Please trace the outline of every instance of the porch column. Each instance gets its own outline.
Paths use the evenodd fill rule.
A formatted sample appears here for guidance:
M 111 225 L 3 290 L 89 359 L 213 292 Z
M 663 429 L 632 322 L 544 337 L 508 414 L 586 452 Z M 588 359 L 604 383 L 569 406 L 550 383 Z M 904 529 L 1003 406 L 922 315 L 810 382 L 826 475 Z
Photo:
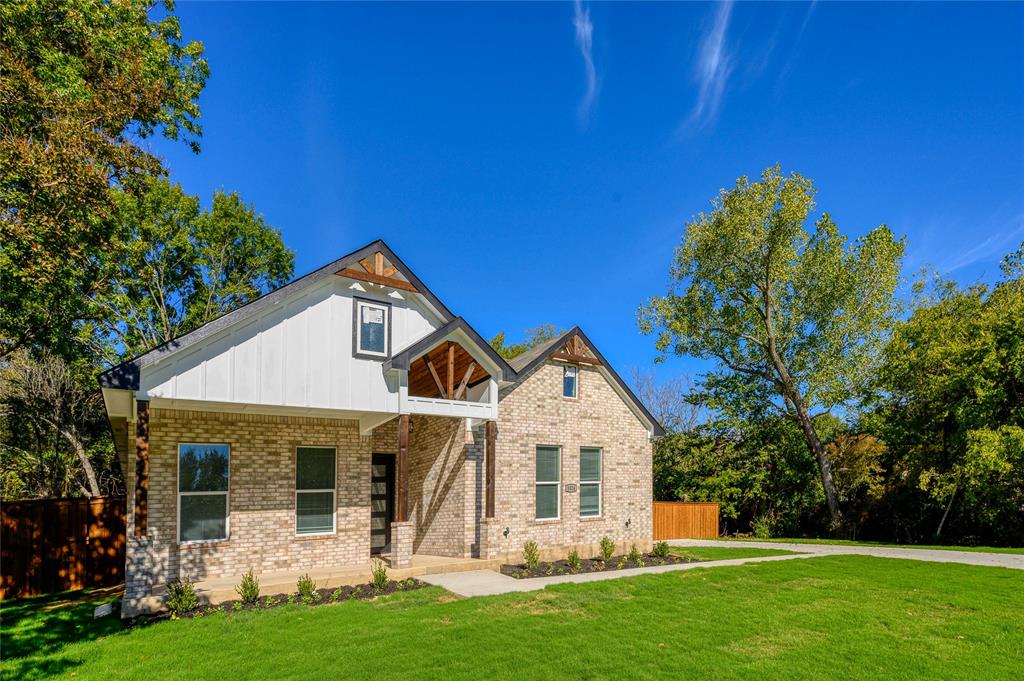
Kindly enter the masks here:
M 495 454 L 497 431 L 497 422 L 492 420 L 486 422 L 485 429 L 485 518 L 494 518 L 495 514 Z
M 134 499 L 134 536 L 143 537 L 147 536 L 148 516 L 149 445 L 149 401 L 137 401 L 136 434 L 136 461 Z
M 413 549 L 414 528 L 409 520 L 409 438 L 410 416 L 406 414 L 401 414 L 398 423 L 398 448 L 396 466 L 395 518 L 391 525 L 391 568 L 405 568 L 410 566 Z

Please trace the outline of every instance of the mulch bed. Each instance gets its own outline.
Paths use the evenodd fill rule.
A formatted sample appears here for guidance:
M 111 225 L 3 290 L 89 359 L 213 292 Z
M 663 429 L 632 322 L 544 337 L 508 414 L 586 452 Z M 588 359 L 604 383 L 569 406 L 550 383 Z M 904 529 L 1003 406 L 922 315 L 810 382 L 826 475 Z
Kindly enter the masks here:
M 352 586 L 348 585 L 335 588 L 322 588 L 315 591 L 316 597 L 305 605 L 314 606 L 353 600 L 368 600 L 380 596 L 427 587 L 428 583 L 412 578 L 398 581 L 390 580 L 384 588 L 378 591 L 369 583 Z M 292 594 L 261 595 L 256 604 L 248 605 L 239 600 L 224 601 L 215 605 L 201 604 L 194 610 L 176 615 L 179 619 L 198 618 L 217 613 L 230 613 L 265 609 L 293 604 L 304 604 L 297 592 Z M 145 624 L 158 620 L 172 618 L 170 613 L 162 613 L 155 615 L 142 615 L 134 619 L 130 624 Z
M 662 565 L 671 565 L 698 562 L 693 560 L 674 555 L 663 558 L 648 553 L 642 555 L 641 561 L 637 562 L 628 560 L 627 556 L 615 556 L 606 562 L 599 558 L 591 559 L 581 559 L 579 569 L 573 569 L 566 560 L 562 560 L 547 562 L 541 561 L 535 569 L 530 570 L 523 564 L 504 564 L 500 566 L 501 573 L 516 578 L 530 578 L 594 572 L 606 572 L 641 567 L 648 567 Z

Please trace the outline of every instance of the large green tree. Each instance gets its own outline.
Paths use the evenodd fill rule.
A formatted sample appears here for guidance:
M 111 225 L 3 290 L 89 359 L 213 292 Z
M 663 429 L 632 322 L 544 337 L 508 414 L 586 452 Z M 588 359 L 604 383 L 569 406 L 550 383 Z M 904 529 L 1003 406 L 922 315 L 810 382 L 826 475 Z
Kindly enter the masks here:
M 215 192 L 210 210 L 203 210 L 197 197 L 186 194 L 180 186 L 163 179 L 152 179 L 139 194 L 120 193 L 117 201 L 116 234 L 113 244 L 117 257 L 109 259 L 100 293 L 93 297 L 98 338 L 102 345 L 102 354 L 111 362 L 149 350 L 250 301 L 287 282 L 293 275 L 294 254 L 283 242 L 279 233 L 235 193 Z
M 895 316 L 894 294 L 905 244 L 882 225 L 849 244 L 826 212 L 809 229 L 806 223 L 814 207 L 814 182 L 795 173 L 785 177 L 777 165 L 764 171 L 759 182 L 740 177 L 734 188 L 721 191 L 710 213 L 702 213 L 687 224 L 670 272 L 671 288 L 665 295 L 652 297 L 639 311 L 638 320 L 643 333 L 657 333 L 658 350 L 713 360 L 717 366 L 703 377 L 701 398 L 706 407 L 754 419 L 772 411 L 795 422 L 817 462 L 833 528 L 841 523 L 840 503 L 827 452 L 815 425 L 816 416 L 855 402 L 879 364 L 880 351 Z
M 521 343 L 507 343 L 505 331 L 501 331 L 488 342 L 501 356 L 507 360 L 511 359 L 556 338 L 565 332 L 552 324 L 546 323 L 524 330 L 525 338 Z
M 197 99 L 209 74 L 201 43 L 184 41 L 170 0 L 156 11 L 152 0 L 8 0 L 0 4 L 0 186 L 0 358 L 22 347 L 49 347 L 73 356 L 66 346 L 75 344 L 75 327 L 86 313 L 87 300 L 101 288 L 103 269 L 114 233 L 115 191 L 134 191 L 139 179 L 162 173 L 161 163 L 141 141 L 155 133 L 185 141 L 196 150 L 199 132 Z

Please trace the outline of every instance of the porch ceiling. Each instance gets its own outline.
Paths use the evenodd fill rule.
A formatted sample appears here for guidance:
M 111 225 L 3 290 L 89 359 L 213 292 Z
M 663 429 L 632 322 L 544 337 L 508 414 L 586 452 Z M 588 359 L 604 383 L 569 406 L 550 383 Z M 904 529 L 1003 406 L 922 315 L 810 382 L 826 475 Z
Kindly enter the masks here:
M 444 341 L 410 363 L 408 374 L 408 384 L 410 396 L 450 399 L 462 397 L 466 388 L 474 386 L 489 379 L 490 375 L 461 344 L 453 341 Z

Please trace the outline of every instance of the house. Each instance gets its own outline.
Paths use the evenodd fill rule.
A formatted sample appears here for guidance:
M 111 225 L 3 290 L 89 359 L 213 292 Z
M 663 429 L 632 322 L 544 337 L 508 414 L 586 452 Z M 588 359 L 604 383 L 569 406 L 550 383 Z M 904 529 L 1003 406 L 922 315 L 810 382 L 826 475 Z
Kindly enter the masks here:
M 602 537 L 649 548 L 652 534 L 652 441 L 663 429 L 579 327 L 507 363 L 464 319 L 453 314 L 383 241 L 375 241 L 199 328 L 100 375 L 100 384 L 129 493 L 125 613 L 160 607 L 161 587 L 179 575 L 198 580 L 237 578 L 250 568 L 262 575 L 332 566 L 365 566 L 377 554 L 400 570 L 424 555 L 488 560 L 517 556 L 530 539 L 550 554 L 574 548 L 593 554 Z

